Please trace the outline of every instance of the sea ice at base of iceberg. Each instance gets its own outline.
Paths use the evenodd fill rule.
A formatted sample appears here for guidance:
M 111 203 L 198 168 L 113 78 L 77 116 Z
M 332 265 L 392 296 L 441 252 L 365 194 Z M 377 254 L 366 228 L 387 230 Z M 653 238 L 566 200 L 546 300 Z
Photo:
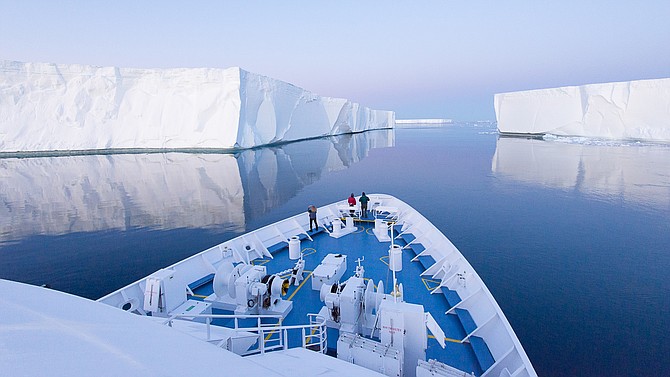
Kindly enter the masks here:
M 394 127 L 395 114 L 390 111 L 373 110 L 345 99 L 322 97 L 287 83 L 237 68 L 144 69 L 0 61 L 0 152 L 105 150 L 124 149 L 215 149 L 248 148 L 280 142 Z
M 545 134 L 541 138 L 548 142 L 553 142 L 557 143 L 570 144 L 591 145 L 598 146 L 623 147 L 648 146 L 655 146 L 661 148 L 670 148 L 670 144 L 652 141 L 634 140 L 620 140 L 574 136 L 559 136 L 551 134 Z

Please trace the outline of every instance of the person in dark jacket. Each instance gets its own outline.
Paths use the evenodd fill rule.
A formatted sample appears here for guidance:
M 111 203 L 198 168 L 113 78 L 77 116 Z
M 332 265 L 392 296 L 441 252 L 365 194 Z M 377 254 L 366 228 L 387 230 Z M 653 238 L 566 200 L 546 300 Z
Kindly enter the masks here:
M 367 217 L 367 213 L 368 203 L 370 199 L 366 196 L 365 192 L 362 192 L 362 194 L 359 200 L 361 207 L 361 218 L 365 218 Z
M 316 214 L 317 214 L 317 209 L 314 205 L 310 205 L 307 210 L 309 215 L 310 223 L 310 233 L 313 229 L 311 224 L 314 224 L 314 229 L 318 231 L 318 226 Z

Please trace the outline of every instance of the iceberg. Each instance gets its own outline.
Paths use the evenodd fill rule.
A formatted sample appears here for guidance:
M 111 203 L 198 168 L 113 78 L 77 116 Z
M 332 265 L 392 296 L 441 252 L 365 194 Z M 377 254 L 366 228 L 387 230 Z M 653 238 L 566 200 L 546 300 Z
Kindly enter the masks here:
M 316 137 L 360 132 L 373 129 L 393 128 L 395 112 L 370 109 L 345 99 L 322 97 L 288 83 L 236 68 L 146 69 L 0 61 L 0 152 L 117 150 L 156 149 L 160 150 L 191 149 L 240 149 Z
M 493 99 L 499 131 L 504 134 L 551 134 L 559 136 L 577 136 L 612 139 L 630 139 L 660 141 L 665 142 L 670 141 L 670 78 L 584 85 L 496 94 Z

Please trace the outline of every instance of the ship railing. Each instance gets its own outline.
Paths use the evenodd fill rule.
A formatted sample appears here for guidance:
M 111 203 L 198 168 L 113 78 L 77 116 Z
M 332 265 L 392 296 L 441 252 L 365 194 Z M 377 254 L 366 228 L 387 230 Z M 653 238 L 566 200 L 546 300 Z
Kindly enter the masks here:
M 162 323 L 172 327 L 175 320 L 184 319 L 191 323 L 202 323 L 206 327 L 205 340 L 216 345 L 244 356 L 263 353 L 272 351 L 300 347 L 316 351 L 325 354 L 327 346 L 326 318 L 317 314 L 308 314 L 309 323 L 300 325 L 282 325 L 283 318 L 279 315 L 246 315 L 204 314 L 173 314 Z M 231 329 L 235 333 L 222 337 L 214 337 L 217 328 Z M 244 326 L 239 322 L 243 321 L 256 320 L 256 326 Z M 229 325 L 214 324 L 213 320 L 232 321 Z M 243 349 L 235 349 L 235 344 L 246 343 L 250 346 Z M 300 342 L 289 342 L 299 335 Z

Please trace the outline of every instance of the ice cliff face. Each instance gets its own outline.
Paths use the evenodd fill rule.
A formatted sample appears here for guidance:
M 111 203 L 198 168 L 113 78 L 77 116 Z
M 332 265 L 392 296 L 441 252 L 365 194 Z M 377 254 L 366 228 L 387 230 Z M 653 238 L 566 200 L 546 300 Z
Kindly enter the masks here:
M 563 136 L 581 136 L 614 139 L 637 139 L 661 141 L 670 141 L 670 79 L 658 79 L 599 84 L 495 94 L 494 103 L 499 130 L 503 133 L 536 134 L 548 133 Z
M 347 100 L 319 96 L 284 82 L 245 71 L 239 68 L 217 69 L 138 69 L 0 61 L 0 152 L 115 149 L 248 148 L 270 143 L 368 130 L 394 127 L 394 112 L 369 109 Z

